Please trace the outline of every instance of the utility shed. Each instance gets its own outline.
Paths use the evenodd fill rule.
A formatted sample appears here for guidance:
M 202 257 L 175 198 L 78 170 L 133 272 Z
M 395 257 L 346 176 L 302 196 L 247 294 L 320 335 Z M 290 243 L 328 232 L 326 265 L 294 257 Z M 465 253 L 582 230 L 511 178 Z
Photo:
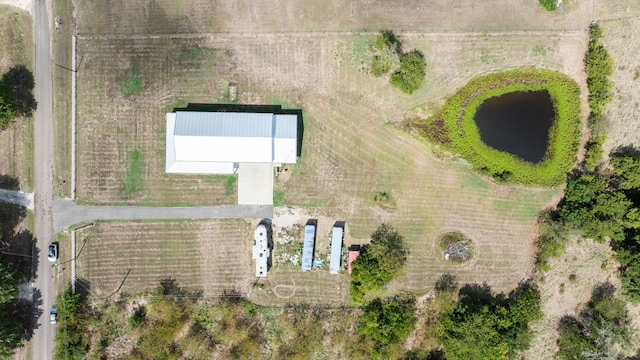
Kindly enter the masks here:
M 341 268 L 342 253 L 342 249 L 344 230 L 342 227 L 334 226 L 332 230 L 331 250 L 329 272 L 332 274 L 338 274 Z
M 270 255 L 270 250 L 268 246 L 267 231 L 265 226 L 261 224 L 256 229 L 254 233 L 254 240 L 253 253 L 252 258 L 256 260 L 256 277 L 266 277 L 268 268 L 268 259 Z
M 348 250 L 348 264 L 347 271 L 350 275 L 352 273 L 352 269 L 351 266 L 352 262 L 356 260 L 359 257 L 360 253 L 360 245 L 351 245 Z
M 313 262 L 315 241 L 316 229 L 315 225 L 307 224 L 305 227 L 304 239 L 302 255 L 302 271 L 307 272 L 311 270 Z

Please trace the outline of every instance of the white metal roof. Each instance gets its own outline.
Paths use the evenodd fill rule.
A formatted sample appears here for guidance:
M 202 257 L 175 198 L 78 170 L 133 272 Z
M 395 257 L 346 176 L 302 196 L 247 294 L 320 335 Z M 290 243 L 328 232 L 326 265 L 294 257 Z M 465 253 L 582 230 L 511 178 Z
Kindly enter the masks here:
M 216 112 L 176 111 L 175 136 L 210 136 L 233 137 L 272 137 L 274 118 L 274 114 L 268 113 L 250 113 Z
M 302 256 L 302 271 L 310 271 L 312 267 L 313 261 L 315 237 L 315 225 L 306 225 L 305 230 L 303 247 Z
M 343 233 L 343 228 L 341 227 L 334 226 L 332 230 L 332 237 L 331 248 L 330 263 L 329 270 L 331 274 L 338 274 L 340 270 L 341 266 L 342 255 Z
M 231 174 L 237 167 L 237 163 L 269 163 L 276 165 L 296 162 L 297 152 L 297 116 L 288 114 L 216 112 L 197 112 L 179 111 L 174 113 L 167 113 L 166 148 L 166 172 L 175 173 L 204 173 Z

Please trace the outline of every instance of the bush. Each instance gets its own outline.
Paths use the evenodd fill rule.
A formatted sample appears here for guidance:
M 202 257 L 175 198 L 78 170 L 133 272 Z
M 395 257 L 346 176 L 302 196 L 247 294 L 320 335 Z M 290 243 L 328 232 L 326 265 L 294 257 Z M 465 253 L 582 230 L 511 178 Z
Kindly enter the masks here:
M 396 203 L 395 200 L 389 192 L 386 191 L 382 191 L 377 193 L 374 195 L 374 200 L 377 205 L 384 208 L 394 209 L 396 207 Z
M 598 126 L 605 107 L 612 100 L 612 91 L 611 93 L 612 84 L 609 80 L 609 76 L 613 73 L 613 61 L 606 49 L 601 42 L 602 34 L 602 30 L 597 23 L 592 23 L 589 30 L 590 38 L 588 48 L 585 57 L 585 67 L 587 75 L 587 82 L 589 93 L 588 99 L 591 112 L 589 119 L 592 126 Z
M 539 0 L 540 4 L 547 10 L 550 11 L 554 11 L 557 9 L 556 0 Z
M 395 87 L 406 93 L 411 94 L 420 88 L 424 81 L 426 65 L 424 56 L 418 49 L 413 51 L 400 55 L 400 68 L 390 77 L 390 84 Z
M 584 162 L 584 166 L 587 171 L 595 171 L 600 164 L 603 160 L 604 152 L 603 145 L 606 139 L 603 133 L 592 138 L 587 142 Z
M 449 98 L 442 108 L 428 119 L 415 121 L 412 125 L 422 137 L 462 156 L 471 163 L 476 170 L 494 177 L 499 181 L 507 181 L 529 185 L 554 186 L 564 182 L 566 173 L 574 166 L 580 139 L 581 120 L 579 90 L 577 84 L 568 76 L 553 71 L 530 68 L 522 68 L 485 75 L 475 78 Z M 490 147 L 483 143 L 474 120 L 475 113 L 485 100 L 516 91 L 547 91 L 551 98 L 555 112 L 555 118 L 549 132 L 549 141 L 545 158 L 539 163 L 526 162 L 513 155 Z
M 426 65 L 424 56 L 420 51 L 416 50 L 407 53 L 403 52 L 403 48 L 402 44 L 396 35 L 392 32 L 388 30 L 384 30 L 377 37 L 371 49 L 372 54 L 371 65 L 371 75 L 378 77 L 384 76 L 394 69 L 395 69 L 389 80 L 391 85 L 406 93 L 411 94 L 420 88 L 424 81 Z
M 620 346 L 628 343 L 628 316 L 625 302 L 615 296 L 615 288 L 609 283 L 596 285 L 593 291 L 591 300 L 578 317 L 566 315 L 561 320 L 558 327 L 559 337 L 557 341 L 559 350 L 556 356 L 560 359 L 576 359 L 591 358 L 596 359 L 617 358 L 621 355 Z
M 564 253 L 566 248 L 567 235 L 568 231 L 565 225 L 561 222 L 554 219 L 551 214 L 545 214 L 539 226 L 539 234 L 536 240 L 537 249 L 536 260 L 536 266 L 539 271 L 544 272 L 549 270 L 548 261 L 549 259 L 558 257 Z

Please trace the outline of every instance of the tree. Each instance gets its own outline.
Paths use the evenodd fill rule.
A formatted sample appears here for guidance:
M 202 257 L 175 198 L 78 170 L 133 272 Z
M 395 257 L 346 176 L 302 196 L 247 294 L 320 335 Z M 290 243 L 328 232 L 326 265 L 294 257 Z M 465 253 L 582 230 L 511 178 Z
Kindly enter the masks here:
M 14 315 L 10 309 L 13 301 L 18 294 L 19 279 L 19 275 L 18 271 L 5 265 L 0 262 L 0 312 L 3 316 L 0 316 L 0 357 L 11 357 L 15 348 L 19 346 L 22 339 L 22 325 L 19 318 Z
M 528 324 L 541 318 L 541 302 L 537 286 L 532 282 L 524 282 L 515 290 L 508 295 L 502 294 L 493 294 L 488 285 L 466 285 L 460 289 L 458 302 L 453 310 L 444 314 L 442 318 L 440 339 L 443 345 L 447 359 L 505 359 L 528 347 L 532 336 Z
M 400 68 L 394 73 L 392 75 L 390 79 L 390 84 L 395 87 L 406 93 L 411 94 L 420 88 L 424 82 L 426 63 L 424 56 L 419 50 L 414 50 L 408 53 L 404 53 L 400 55 Z
M 88 350 L 90 342 L 89 341 L 88 327 L 90 322 L 90 315 L 86 297 L 80 292 L 73 294 L 70 285 L 66 291 L 57 296 L 56 303 L 58 312 L 59 328 L 65 331 L 57 330 L 55 339 L 56 345 L 54 359 L 83 359 Z
M 3 87 L 6 92 L 3 97 L 10 103 L 14 105 L 17 111 L 20 116 L 31 116 L 37 105 L 33 92 L 35 81 L 33 74 L 25 65 L 21 64 L 12 68 L 6 73 L 3 75 L 2 80 Z
M 362 247 L 360 256 L 352 263 L 352 281 L 350 286 L 351 297 L 353 301 L 357 302 L 361 301 L 365 293 L 371 290 L 380 288 L 391 280 L 401 268 L 406 260 L 406 253 L 402 236 L 395 231 L 391 225 L 384 223 L 371 235 L 371 243 Z
M 415 298 L 410 295 L 397 295 L 393 297 L 385 299 L 376 298 L 365 305 L 363 309 L 364 313 L 358 325 L 358 331 L 363 335 L 372 339 L 381 347 L 404 340 L 415 327 Z
M 0 130 L 4 129 L 11 125 L 16 120 L 14 119 L 18 116 L 18 112 L 14 104 L 7 101 L 5 97 L 2 93 L 3 92 L 1 88 L 3 84 L 0 83 Z

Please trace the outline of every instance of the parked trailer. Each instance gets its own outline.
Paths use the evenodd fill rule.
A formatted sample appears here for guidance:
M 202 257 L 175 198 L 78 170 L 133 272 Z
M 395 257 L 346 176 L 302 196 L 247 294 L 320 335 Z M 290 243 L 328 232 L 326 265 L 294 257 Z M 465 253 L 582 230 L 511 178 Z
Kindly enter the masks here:
M 302 271 L 307 272 L 311 270 L 313 262 L 315 241 L 316 230 L 316 226 L 312 224 L 305 225 L 304 244 L 303 242 L 302 260 Z
M 342 227 L 334 226 L 332 230 L 331 253 L 330 257 L 330 261 L 329 272 L 332 274 L 338 274 L 341 268 L 342 250 L 344 230 Z
M 267 233 L 267 229 L 264 225 L 260 224 L 256 229 L 254 233 L 254 242 L 252 258 L 256 260 L 256 277 L 266 277 L 268 268 L 268 259 L 270 255 L 270 251 L 268 243 Z

